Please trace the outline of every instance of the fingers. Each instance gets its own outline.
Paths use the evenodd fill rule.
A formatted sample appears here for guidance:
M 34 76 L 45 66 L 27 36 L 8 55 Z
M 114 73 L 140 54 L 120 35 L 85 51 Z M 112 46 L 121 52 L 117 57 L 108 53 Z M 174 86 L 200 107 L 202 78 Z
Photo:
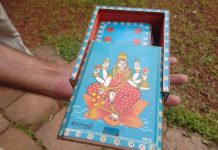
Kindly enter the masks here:
M 176 85 L 181 85 L 188 82 L 188 77 L 186 75 L 182 74 L 171 74 L 170 76 L 170 80 L 171 84 Z
M 174 95 L 169 95 L 165 103 L 165 106 L 176 106 L 180 104 L 181 102 L 180 98 L 178 97 L 180 96 Z
M 181 85 L 188 82 L 188 77 L 186 75 L 182 74 L 171 74 L 170 76 L 170 80 L 171 84 L 176 85 Z M 166 106 L 176 106 L 180 104 L 181 102 L 180 98 L 176 95 L 169 95 L 165 103 Z
M 177 62 L 177 58 L 175 57 L 171 57 L 169 58 L 170 62 L 171 65 L 175 65 Z
M 186 75 L 182 74 L 171 74 L 170 76 L 170 80 L 171 84 L 176 85 L 181 85 L 188 82 L 188 77 Z M 170 57 L 170 63 L 171 65 L 175 65 L 177 62 L 177 58 L 175 57 Z
M 171 74 L 170 76 L 170 80 L 171 84 L 176 85 L 181 85 L 188 82 L 188 77 L 186 75 L 182 74 Z M 180 104 L 181 102 L 181 100 L 179 96 L 175 95 L 169 95 L 165 103 L 165 106 L 176 106 Z M 175 57 L 170 57 L 170 65 L 175 65 L 177 62 L 177 58 Z

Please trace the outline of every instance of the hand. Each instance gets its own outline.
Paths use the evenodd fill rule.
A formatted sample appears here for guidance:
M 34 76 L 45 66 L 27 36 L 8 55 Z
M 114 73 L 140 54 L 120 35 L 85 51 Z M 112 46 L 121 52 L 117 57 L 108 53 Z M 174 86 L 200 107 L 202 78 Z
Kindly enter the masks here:
M 134 69 L 138 71 L 141 69 L 140 63 L 139 60 L 135 60 L 134 65 Z
M 98 93 L 98 94 L 102 95 L 105 91 L 105 89 L 103 88 L 99 88 Z
M 109 59 L 107 57 L 103 62 L 103 63 L 102 67 L 106 69 L 109 65 Z
M 110 92 L 109 93 L 109 101 L 112 102 L 113 102 L 114 99 L 116 95 L 116 93 L 112 91 Z
M 96 68 L 94 71 L 94 74 L 99 74 L 100 70 L 100 68 Z
M 110 115 L 110 117 L 113 121 L 117 121 L 119 116 L 117 114 L 113 113 Z
M 188 82 L 188 77 L 186 75 L 182 74 L 171 74 L 170 77 L 170 81 L 172 85 L 181 85 Z M 165 103 L 166 106 L 176 106 L 180 104 L 181 102 L 180 97 L 176 95 L 172 95 L 170 94 L 167 99 Z M 170 57 L 170 63 L 171 65 L 175 65 L 177 63 L 177 59 L 174 57 Z
M 61 73 L 56 77 L 54 79 L 51 83 L 51 85 L 53 89 L 53 95 L 47 95 L 49 96 L 63 100 L 69 101 L 72 95 L 72 91 L 73 91 L 72 85 L 71 85 L 69 80 L 71 76 L 71 74 L 75 64 L 75 61 L 74 61 L 70 64 L 63 64 L 57 65 L 57 69 L 59 69 Z
M 145 80 L 147 80 L 147 73 L 143 73 L 142 75 L 142 79 Z

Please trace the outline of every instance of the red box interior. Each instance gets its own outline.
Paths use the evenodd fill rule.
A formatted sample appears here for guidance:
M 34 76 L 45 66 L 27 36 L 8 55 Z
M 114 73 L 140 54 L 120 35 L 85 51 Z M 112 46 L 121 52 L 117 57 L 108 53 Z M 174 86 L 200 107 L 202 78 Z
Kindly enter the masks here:
M 91 40 L 96 40 L 97 33 L 101 22 L 104 21 L 108 21 L 127 22 L 139 22 L 151 24 L 153 46 L 159 46 L 163 47 L 164 45 L 164 15 L 163 13 L 147 12 L 133 11 L 129 11 L 105 9 L 99 9 L 95 19 L 92 31 L 91 31 L 89 40 L 87 44 L 88 44 L 85 51 L 85 55 L 89 46 Z M 71 84 L 74 86 L 76 82 L 77 81 L 71 81 Z M 80 65 L 79 69 L 79 73 L 80 72 L 82 65 Z M 76 80 L 78 79 L 78 75 L 77 74 Z M 85 56 L 83 58 L 84 61 Z M 83 61 L 82 62 L 83 65 Z
M 151 24 L 152 28 L 153 44 L 153 46 L 159 46 L 163 47 L 164 41 L 164 18 L 164 14 L 162 13 L 147 12 L 129 11 L 116 10 L 104 9 L 99 9 L 99 11 L 96 17 L 95 23 L 94 24 L 93 29 L 91 33 L 90 40 L 95 40 L 100 23 L 100 22 L 105 21 L 109 21 L 128 22 L 139 22 Z

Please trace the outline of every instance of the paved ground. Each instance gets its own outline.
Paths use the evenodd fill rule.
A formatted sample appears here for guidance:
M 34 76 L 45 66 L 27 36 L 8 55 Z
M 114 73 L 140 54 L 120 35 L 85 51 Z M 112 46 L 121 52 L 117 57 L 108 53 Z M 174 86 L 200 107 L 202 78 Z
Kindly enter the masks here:
M 0 86 L 0 150 L 82 150 L 86 149 L 93 150 L 100 150 L 104 148 L 95 146 L 60 140 L 57 139 L 56 136 L 64 114 L 66 109 L 63 102 L 47 97 L 5 87 Z M 202 139 L 198 134 L 194 134 L 190 135 L 186 133 L 183 129 L 168 127 L 164 122 L 164 144 L 163 149 L 166 150 L 217 150 L 218 148 L 216 146 L 208 147 Z M 53 62 L 64 62 L 58 57 L 57 57 L 50 47 L 45 46 L 35 51 L 34 56 Z

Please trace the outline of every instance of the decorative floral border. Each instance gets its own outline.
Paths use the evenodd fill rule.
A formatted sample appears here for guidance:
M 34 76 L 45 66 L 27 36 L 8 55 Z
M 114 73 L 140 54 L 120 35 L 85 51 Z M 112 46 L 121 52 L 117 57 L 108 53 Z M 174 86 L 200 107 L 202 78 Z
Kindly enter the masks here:
M 115 25 L 113 26 L 118 25 L 127 25 L 138 26 L 146 28 L 147 31 L 148 29 L 148 31 L 143 33 L 143 36 L 142 45 L 147 46 L 149 46 L 151 42 L 151 29 L 150 24 L 144 23 L 140 23 L 124 22 L 118 22 L 108 21 L 106 22 L 101 22 L 98 30 L 96 41 L 103 41 L 102 39 L 103 33 L 105 29 L 106 26 L 110 24 Z
M 83 130 L 74 129 L 66 128 L 63 133 L 64 136 L 66 137 L 70 137 L 86 139 L 92 141 L 103 143 L 111 144 L 116 146 L 120 146 L 122 142 L 127 144 L 126 147 L 142 150 L 146 150 L 147 149 L 152 150 L 157 149 L 157 145 L 155 143 L 147 142 L 136 140 L 131 139 L 127 138 L 114 136 L 110 135 L 103 134 L 96 132 L 94 132 Z

